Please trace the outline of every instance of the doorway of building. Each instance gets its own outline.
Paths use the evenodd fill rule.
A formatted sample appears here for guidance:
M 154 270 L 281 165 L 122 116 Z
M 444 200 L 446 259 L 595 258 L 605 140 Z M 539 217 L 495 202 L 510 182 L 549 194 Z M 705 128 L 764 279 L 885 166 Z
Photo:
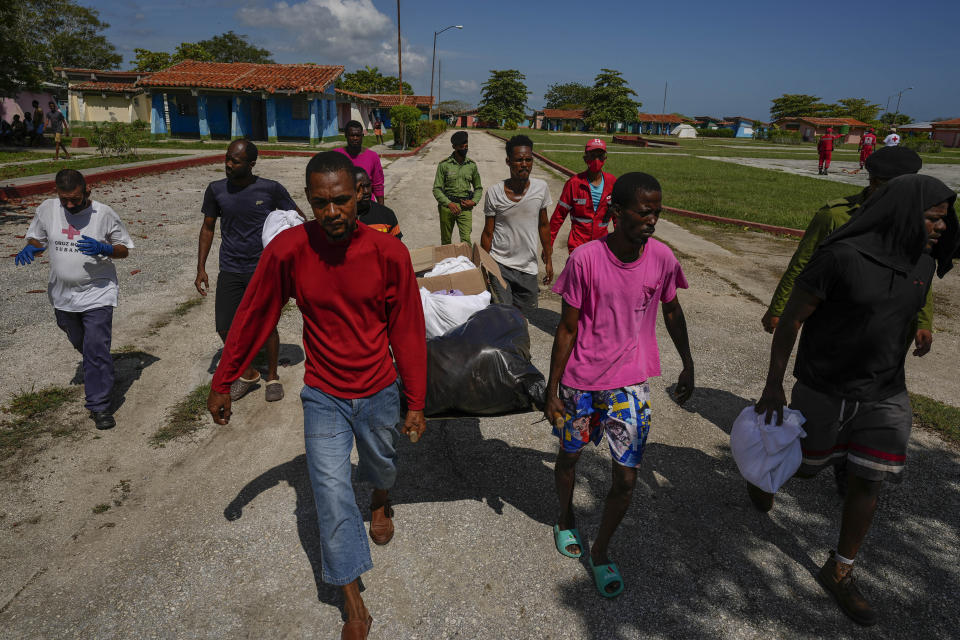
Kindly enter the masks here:
M 267 140 L 267 135 L 265 101 L 261 99 L 253 99 L 251 102 L 251 138 L 255 140 Z

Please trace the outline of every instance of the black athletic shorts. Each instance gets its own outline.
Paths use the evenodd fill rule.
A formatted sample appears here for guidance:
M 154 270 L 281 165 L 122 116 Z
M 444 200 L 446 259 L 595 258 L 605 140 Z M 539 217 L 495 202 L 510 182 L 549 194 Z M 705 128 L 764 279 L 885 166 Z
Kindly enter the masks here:
M 229 330 L 237 310 L 243 298 L 245 292 L 252 278 L 253 273 L 236 273 L 220 271 L 217 279 L 215 299 L 215 313 L 216 331 L 225 335 Z

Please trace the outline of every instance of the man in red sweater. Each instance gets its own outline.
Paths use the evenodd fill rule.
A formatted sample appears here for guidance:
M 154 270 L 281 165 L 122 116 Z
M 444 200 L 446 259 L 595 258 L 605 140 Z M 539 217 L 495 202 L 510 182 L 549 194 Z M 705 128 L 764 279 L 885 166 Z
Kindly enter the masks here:
M 551 245 L 553 244 L 568 214 L 571 216 L 571 227 L 567 243 L 569 252 L 589 241 L 603 237 L 608 234 L 608 225 L 604 222 L 616 177 L 601 170 L 607 156 L 605 140 L 594 138 L 587 143 L 583 157 L 587 170 L 569 178 L 564 187 L 550 220 Z
M 827 175 L 831 161 L 834 142 L 842 136 L 834 133 L 832 128 L 828 128 L 826 134 L 819 139 L 818 146 L 818 174 L 823 175 Z
M 863 136 L 859 145 L 860 159 L 860 169 L 863 169 L 866 161 L 874 151 L 877 141 L 877 137 L 872 126 Z
M 424 320 L 416 279 L 408 252 L 400 240 L 356 222 L 359 191 L 350 159 L 336 151 L 316 154 L 306 167 L 306 194 L 316 219 L 281 233 L 266 247 L 232 325 L 206 402 L 216 424 L 227 425 L 231 414 L 230 384 L 245 370 L 274 327 L 288 298 L 295 298 L 303 317 L 306 360 L 305 383 L 302 393 L 307 464 L 317 510 L 324 582 L 342 587 L 347 618 L 341 638 L 365 639 L 373 621 L 361 598 L 358 578 L 373 566 L 361 516 L 351 483 L 350 455 L 355 437 L 359 456 L 358 479 L 372 483 L 370 536 L 376 544 L 388 544 L 394 532 L 387 490 L 396 482 L 396 446 L 399 424 L 415 443 L 425 429 L 426 351 Z M 394 352 L 408 406 L 405 419 L 401 415 L 400 387 L 389 348 Z

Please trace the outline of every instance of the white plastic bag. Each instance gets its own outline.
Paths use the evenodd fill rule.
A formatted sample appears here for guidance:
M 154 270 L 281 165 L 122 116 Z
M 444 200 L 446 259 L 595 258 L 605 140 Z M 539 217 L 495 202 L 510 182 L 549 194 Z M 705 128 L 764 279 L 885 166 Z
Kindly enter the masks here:
M 490 305 L 491 296 L 488 290 L 476 295 L 454 296 L 431 292 L 425 288 L 420 288 L 421 299 L 423 306 L 427 338 L 432 338 L 442 335 L 451 329 L 464 323 L 474 313 Z
M 807 436 L 801 426 L 806 420 L 801 412 L 784 407 L 782 425 L 765 423 L 765 414 L 758 414 L 752 405 L 745 408 L 734 421 L 730 438 L 731 451 L 742 476 L 750 483 L 769 493 L 775 493 L 799 468 L 802 458 L 800 438 Z
M 475 269 L 476 265 L 468 258 L 464 256 L 454 256 L 456 257 L 446 258 L 435 264 L 434 268 L 430 271 L 426 272 L 423 277 L 432 277 L 451 274 Z
M 263 246 L 266 247 L 273 238 L 281 232 L 287 229 L 303 224 L 303 220 L 295 210 L 274 210 L 269 214 L 265 220 L 262 231 L 262 238 Z

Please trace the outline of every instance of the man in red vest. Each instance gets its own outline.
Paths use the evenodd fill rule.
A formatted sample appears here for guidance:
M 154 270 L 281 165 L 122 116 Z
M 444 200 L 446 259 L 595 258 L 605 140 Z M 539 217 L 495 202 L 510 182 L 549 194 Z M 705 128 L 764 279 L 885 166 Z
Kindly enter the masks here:
M 597 138 L 589 141 L 586 145 L 583 158 L 588 170 L 571 177 L 566 183 L 550 220 L 551 245 L 554 241 L 568 214 L 572 217 L 570 233 L 568 239 L 568 248 L 571 252 L 582 244 L 607 235 L 608 226 L 605 220 L 608 206 L 616 178 L 611 174 L 600 171 L 607 157 L 605 140 Z
M 834 133 L 832 128 L 828 128 L 826 134 L 819 139 L 818 146 L 819 158 L 818 167 L 819 165 L 818 173 L 821 175 L 827 175 L 831 160 L 834 142 L 842 136 Z
M 866 161 L 873 152 L 876 146 L 877 138 L 873 128 L 871 126 L 862 138 L 859 146 L 860 158 L 860 169 L 863 169 Z

